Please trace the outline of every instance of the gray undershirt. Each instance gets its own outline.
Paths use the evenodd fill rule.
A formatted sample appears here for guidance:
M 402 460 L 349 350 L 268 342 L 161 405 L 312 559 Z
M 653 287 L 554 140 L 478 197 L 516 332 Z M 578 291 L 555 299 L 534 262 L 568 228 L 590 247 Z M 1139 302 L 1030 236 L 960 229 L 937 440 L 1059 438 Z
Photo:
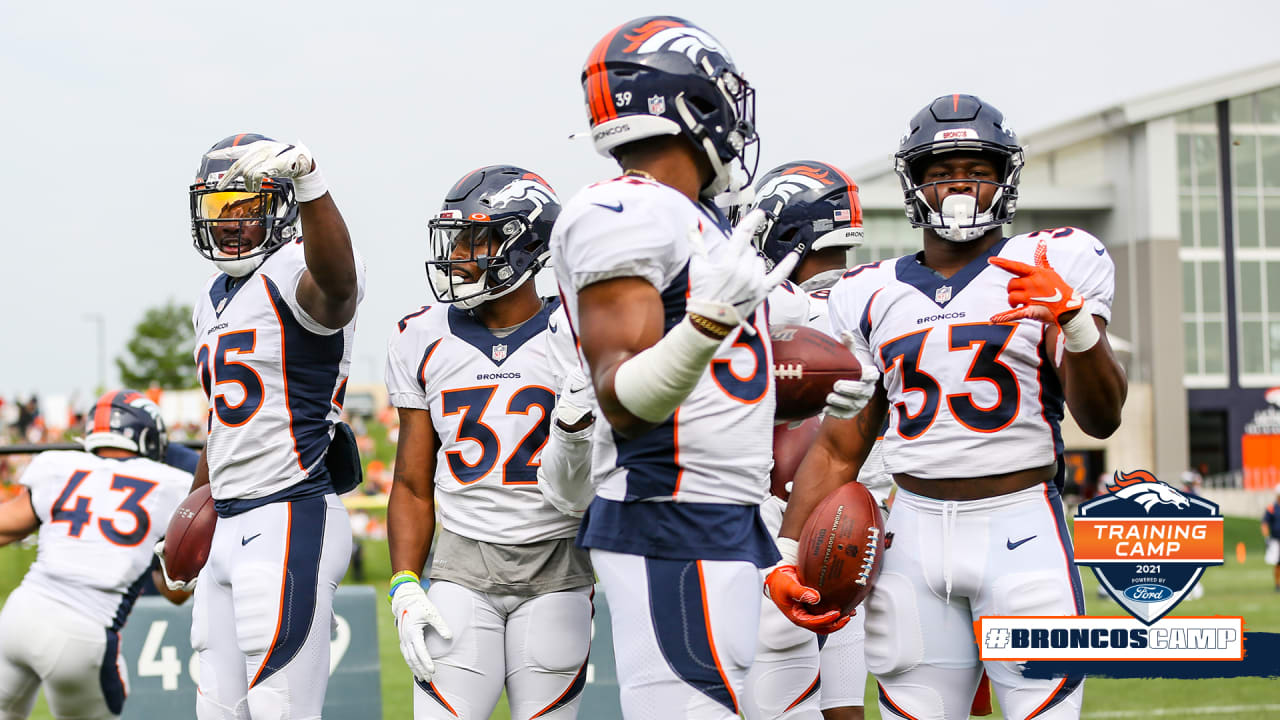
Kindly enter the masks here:
M 587 551 L 574 545 L 574 538 L 570 537 L 520 545 L 506 545 L 473 540 L 442 529 L 436 541 L 428 577 L 455 583 L 479 592 L 512 595 L 538 595 L 594 584 L 595 578 Z

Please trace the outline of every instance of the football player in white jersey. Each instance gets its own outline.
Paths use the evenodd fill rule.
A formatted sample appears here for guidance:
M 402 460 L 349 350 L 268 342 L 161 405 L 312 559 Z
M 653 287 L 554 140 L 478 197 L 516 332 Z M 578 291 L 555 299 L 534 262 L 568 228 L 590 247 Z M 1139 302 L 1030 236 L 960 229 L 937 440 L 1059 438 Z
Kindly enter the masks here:
M 760 602 L 758 569 L 773 564 L 778 554 L 757 509 L 767 492 L 774 399 L 764 300 L 796 261 L 788 258 L 769 275 L 748 240 L 764 214 L 752 213 L 732 232 L 710 199 L 728 187 L 732 169 L 755 147 L 754 94 L 714 36 L 682 19 L 662 16 L 632 20 L 609 32 L 591 51 L 582 76 L 595 148 L 621 164 L 623 176 L 583 189 L 566 205 L 552 236 L 553 264 L 569 322 L 603 417 L 592 438 L 591 472 L 596 494 L 584 516 L 577 542 L 591 551 L 592 562 L 610 604 L 622 708 L 627 718 L 735 718 L 754 649 Z
M 833 330 L 847 340 L 863 363 L 873 363 L 883 374 L 881 386 L 863 412 L 852 416 L 838 407 L 844 386 L 838 382 L 817 442 L 800 466 L 781 534 L 794 538 L 819 500 L 859 469 L 887 415 L 884 462 L 900 488 L 887 524 L 883 571 L 866 605 L 866 664 L 879 683 L 881 714 L 899 718 L 966 718 L 982 670 L 971 624 L 983 615 L 1078 615 L 1085 611 L 1057 483 L 1062 467 L 1060 426 L 1064 400 L 1083 431 L 1104 438 L 1117 429 L 1128 384 L 1104 334 L 1114 292 L 1114 266 L 1103 245 L 1081 229 L 1063 228 L 1004 238 L 1001 228 L 1013 215 L 1023 152 L 998 110 L 975 97 L 957 94 L 938 98 L 914 117 L 896 158 L 909 217 L 923 232 L 923 252 L 850 269 L 832 290 L 829 303 Z M 1022 677 L 1015 662 L 985 665 L 1006 716 L 1021 718 L 1077 718 L 1081 712 L 1082 676 L 1040 681 Z M 799 598 L 803 591 L 787 561 L 770 576 L 773 600 L 797 623 L 820 628 Z
M 796 250 L 803 255 L 789 277 L 807 296 L 809 306 L 804 325 L 831 334 L 826 308 L 828 291 L 847 269 L 847 252 L 863 243 L 863 220 L 857 185 L 836 166 L 816 161 L 788 162 L 765 173 L 756 183 L 753 206 L 766 211 L 768 218 L 752 241 L 770 266 Z M 747 682 L 747 718 L 804 718 L 821 716 L 827 720 L 862 719 L 866 677 L 863 649 L 863 613 L 855 614 L 849 624 L 833 633 L 819 636 L 790 622 L 771 602 L 762 604 L 760 642 Z M 882 464 L 867 462 L 858 475 L 882 503 L 893 486 Z M 780 527 L 787 493 L 777 486 L 761 508 L 767 527 L 776 536 Z
M 548 242 L 561 205 L 549 184 L 536 174 L 515 166 L 497 165 L 477 169 L 457 181 L 431 221 L 428 273 L 437 302 L 404 317 L 390 336 L 386 376 L 390 401 L 398 408 L 401 425 L 393 485 L 388 506 L 388 535 L 393 572 L 390 594 L 402 652 L 415 677 L 414 718 L 489 718 L 505 686 L 513 718 L 575 718 L 585 681 L 591 630 L 593 573 L 587 553 L 573 544 L 579 521 L 560 513 L 537 489 L 537 471 L 553 417 L 559 385 L 551 367 L 548 318 L 561 302 L 539 299 L 532 279 L 549 257 Z M 430 586 L 425 592 L 418 579 L 431 550 Z M 592 419 L 582 418 L 582 426 L 561 427 L 568 432 L 586 431 Z
M 199 576 L 193 611 L 192 642 L 201 660 L 196 715 L 202 720 L 319 718 L 327 684 L 333 594 L 347 567 L 351 544 L 350 522 L 336 492 L 349 490 L 356 480 L 336 458 L 352 456 L 347 434 L 337 434 L 351 354 L 356 308 L 363 294 L 364 267 L 353 251 L 347 228 L 308 149 L 242 133 L 220 141 L 204 155 L 190 197 L 193 236 L 197 249 L 220 270 L 206 285 L 193 311 L 198 372 L 210 404 L 208 440 L 196 473 L 195 487 L 209 482 L 219 517 L 208 562 Z
M 129 684 L 119 656 L 119 634 L 149 573 L 163 589 L 163 580 L 153 568 L 152 546 L 167 528 L 169 518 L 188 493 L 192 478 L 188 473 L 161 463 L 167 444 L 166 428 L 155 404 L 133 390 L 107 392 L 96 403 L 87 421 L 84 451 L 47 451 L 34 458 L 21 477 L 21 493 L 0 507 L 0 546 L 14 542 L 38 530 L 38 555 L 20 584 L 8 597 L 0 614 L 0 720 L 28 718 L 42 683 L 54 718 L 102 719 L 120 716 Z M 186 599 L 185 592 L 161 592 L 178 604 Z

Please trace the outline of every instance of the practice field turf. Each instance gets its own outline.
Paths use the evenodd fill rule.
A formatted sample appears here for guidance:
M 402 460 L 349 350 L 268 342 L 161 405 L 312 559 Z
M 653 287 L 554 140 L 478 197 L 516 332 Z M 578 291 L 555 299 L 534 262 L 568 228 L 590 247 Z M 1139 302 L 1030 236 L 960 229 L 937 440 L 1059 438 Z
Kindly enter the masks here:
M 1083 718 L 1097 720 L 1123 720 L 1129 718 L 1228 718 L 1246 720 L 1280 717 L 1280 686 L 1274 677 L 1225 680 L 1120 680 L 1092 679 L 1087 682 Z M 1173 615 L 1243 615 L 1249 631 L 1280 632 L 1280 593 L 1273 592 L 1271 569 L 1262 562 L 1263 546 L 1256 519 L 1228 518 L 1225 527 L 1226 565 L 1205 571 L 1203 598 L 1181 602 Z M 412 718 L 410 677 L 399 652 L 395 629 L 384 605 L 377 612 L 384 716 L 387 720 Z M 36 550 L 10 547 L 0 549 L 0 598 L 7 597 L 34 558 Z M 390 571 L 385 542 L 366 542 L 365 573 L 382 594 Z M 1096 615 L 1122 615 L 1124 611 L 1108 599 L 1097 598 L 1093 573 L 1086 569 L 1083 573 L 1088 613 Z M 875 702 L 874 683 L 868 682 L 866 717 L 880 718 Z M 42 720 L 51 718 L 42 698 L 31 717 Z M 1244 565 L 1236 562 L 1236 544 L 1244 541 L 1248 557 Z M 508 720 L 509 716 L 504 699 L 492 718 Z

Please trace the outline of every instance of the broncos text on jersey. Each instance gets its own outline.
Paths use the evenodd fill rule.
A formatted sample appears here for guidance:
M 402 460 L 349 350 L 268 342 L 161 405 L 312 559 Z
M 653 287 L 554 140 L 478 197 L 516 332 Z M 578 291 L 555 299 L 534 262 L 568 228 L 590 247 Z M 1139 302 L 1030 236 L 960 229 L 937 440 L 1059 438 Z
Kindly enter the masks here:
M 252 274 L 235 284 L 223 273 L 211 278 L 195 307 L 196 359 L 200 379 L 210 405 L 206 451 L 212 493 L 222 514 L 239 512 L 275 499 L 299 499 L 330 492 L 330 482 L 323 461 L 344 401 L 356 318 L 339 330 L 330 330 L 308 316 L 298 303 L 296 289 L 306 267 L 302 243 L 295 240 L 275 252 Z M 358 297 L 363 298 L 365 269 L 357 253 Z
M 988 318 L 1009 308 L 1007 288 L 1011 275 L 987 262 L 994 255 L 1031 264 L 1038 243 L 1046 243 L 1049 263 L 1085 299 L 1085 311 L 1109 321 L 1114 288 L 1114 265 L 1098 239 L 1076 228 L 1061 228 L 1005 238 L 950 278 L 943 278 L 910 255 L 852 268 L 832 289 L 828 303 L 833 333 L 852 332 L 859 361 L 872 362 L 881 370 L 891 409 L 884 451 L 886 470 L 927 478 L 963 478 L 990 474 L 993 443 L 1000 443 L 1002 469 L 1008 472 L 1052 464 L 1062 449 L 1060 429 L 1064 399 L 1052 361 L 1055 349 L 1046 347 L 1046 328 L 1032 319 L 993 325 Z
M 504 544 L 524 544 L 574 536 L 578 523 L 546 502 L 536 486 L 536 475 L 558 390 L 548 347 L 548 317 L 560 304 L 555 300 L 509 335 L 498 337 L 466 311 L 447 305 L 429 305 L 400 321 L 389 342 L 386 379 L 390 400 L 396 407 L 428 410 L 440 443 L 434 479 L 438 498 L 437 511 L 442 525 L 455 534 L 477 541 Z

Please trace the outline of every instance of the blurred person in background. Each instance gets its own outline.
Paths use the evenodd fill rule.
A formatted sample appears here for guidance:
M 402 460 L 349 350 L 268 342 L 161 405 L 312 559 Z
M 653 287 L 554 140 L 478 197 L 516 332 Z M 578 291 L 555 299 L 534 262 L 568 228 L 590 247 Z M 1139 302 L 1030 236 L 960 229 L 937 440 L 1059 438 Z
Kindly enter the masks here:
M 1276 485 L 1275 490 L 1276 498 L 1266 509 L 1263 516 L 1261 531 L 1267 543 L 1265 557 L 1266 563 L 1274 566 L 1273 572 L 1274 586 L 1276 592 L 1280 592 L 1280 485 Z

